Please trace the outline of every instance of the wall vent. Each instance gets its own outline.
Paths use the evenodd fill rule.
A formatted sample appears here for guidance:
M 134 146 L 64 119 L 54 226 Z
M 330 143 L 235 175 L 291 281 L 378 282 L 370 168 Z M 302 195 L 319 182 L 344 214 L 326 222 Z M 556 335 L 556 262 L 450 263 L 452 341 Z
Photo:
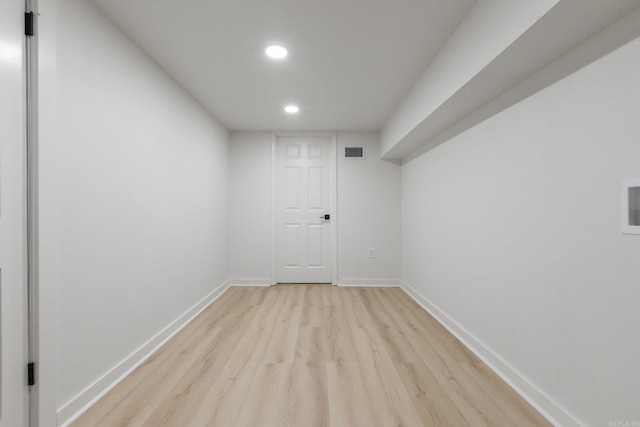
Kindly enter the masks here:
M 345 147 L 345 158 L 363 158 L 363 147 Z
M 622 234 L 635 234 L 640 235 L 640 179 L 635 179 L 633 180 L 627 180 L 623 181 L 622 201 Z

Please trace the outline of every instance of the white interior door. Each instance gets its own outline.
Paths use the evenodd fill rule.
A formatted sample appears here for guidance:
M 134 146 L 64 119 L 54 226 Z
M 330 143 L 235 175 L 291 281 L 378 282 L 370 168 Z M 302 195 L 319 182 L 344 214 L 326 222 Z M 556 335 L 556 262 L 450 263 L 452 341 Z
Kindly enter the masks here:
M 25 170 L 25 114 L 23 26 L 24 20 L 24 0 L 1 0 L 0 5 L 0 370 L 0 427 L 22 427 L 28 424 L 28 394 L 26 366 L 27 356 L 25 246 L 26 209 Z
M 277 283 L 332 283 L 332 224 L 331 217 L 333 196 L 332 192 L 333 172 L 332 167 L 333 139 L 328 136 L 279 136 L 277 140 L 276 157 L 276 249 Z M 324 215 L 329 215 L 327 220 Z

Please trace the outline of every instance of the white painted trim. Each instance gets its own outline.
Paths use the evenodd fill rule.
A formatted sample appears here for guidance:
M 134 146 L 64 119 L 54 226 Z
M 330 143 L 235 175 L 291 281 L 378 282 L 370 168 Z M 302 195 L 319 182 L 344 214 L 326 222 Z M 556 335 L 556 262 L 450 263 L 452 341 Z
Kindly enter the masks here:
M 231 278 L 230 281 L 231 286 L 272 286 L 271 278 Z
M 332 171 L 331 178 L 331 185 L 332 191 L 331 202 L 332 206 L 331 207 L 332 227 L 331 231 L 332 245 L 332 285 L 337 285 L 338 281 L 338 222 L 339 218 L 338 211 L 338 187 L 337 176 L 338 178 L 337 161 L 338 152 L 337 145 L 337 132 L 331 132 L 331 147 L 332 152 L 331 159 L 331 167 Z
M 182 315 L 118 364 L 71 400 L 57 410 L 57 425 L 64 427 L 68 426 L 145 361 L 204 310 L 230 287 L 228 279 Z
M 277 166 L 276 164 L 277 160 L 277 139 L 279 134 L 275 132 L 272 132 L 271 137 L 271 158 L 270 181 L 270 199 L 271 203 L 270 216 L 270 242 L 271 250 L 270 254 L 271 260 L 271 272 L 270 270 L 271 278 L 271 285 L 277 284 L 277 278 L 276 239 L 277 229 L 276 216 L 275 214 L 277 209 L 276 204 L 276 175 L 275 177 Z
M 473 335 L 406 282 L 401 281 L 401 288 L 417 303 L 430 314 L 451 333 L 521 396 L 555 426 L 572 427 L 578 427 L 582 425 L 576 418 L 563 408 L 550 397 L 540 390 L 506 361 L 496 354 Z
M 277 131 L 271 133 L 271 171 L 270 175 L 271 183 L 271 210 L 270 214 L 271 230 L 270 238 L 271 242 L 271 285 L 275 285 L 278 281 L 277 274 L 276 243 L 277 226 L 276 221 L 277 217 L 276 212 L 276 184 L 277 140 L 280 136 L 286 137 L 297 136 L 310 137 L 314 136 L 331 138 L 331 186 L 332 190 L 331 203 L 331 219 L 332 227 L 331 231 L 332 247 L 332 284 L 337 286 L 338 280 L 338 210 L 337 161 L 337 132 L 333 131 Z
M 29 422 L 32 427 L 49 427 L 56 424 L 57 402 L 57 374 L 56 370 L 57 346 L 57 298 L 59 287 L 57 256 L 55 245 L 58 240 L 57 229 L 59 211 L 58 182 L 52 182 L 48 177 L 57 175 L 59 164 L 57 158 L 59 150 L 58 137 L 58 69 L 56 62 L 58 47 L 58 26 L 59 0 L 37 0 L 37 51 L 38 130 L 38 183 L 40 196 L 39 209 L 41 213 L 39 227 L 39 257 L 38 286 L 35 293 L 37 308 L 37 317 L 35 321 L 37 353 L 34 361 L 37 367 L 37 381 L 30 393 L 35 407 L 35 413 L 31 413 Z
M 338 286 L 349 287 L 401 287 L 401 281 L 394 279 L 362 279 L 348 278 L 338 279 Z

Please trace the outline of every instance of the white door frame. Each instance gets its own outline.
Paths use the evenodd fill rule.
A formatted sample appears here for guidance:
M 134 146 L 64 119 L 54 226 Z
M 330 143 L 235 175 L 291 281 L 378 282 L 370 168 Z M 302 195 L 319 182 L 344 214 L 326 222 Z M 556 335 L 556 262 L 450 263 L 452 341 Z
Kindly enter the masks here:
M 25 77 L 26 99 L 26 215 L 26 236 L 27 264 L 26 268 L 27 284 L 27 308 L 28 362 L 34 364 L 34 376 L 35 384 L 30 386 L 29 401 L 29 426 L 34 427 L 39 425 L 39 382 L 40 366 L 38 358 L 39 348 L 38 310 L 40 303 L 38 295 L 39 257 L 39 203 L 38 182 L 39 178 L 38 167 L 38 47 L 38 0 L 25 0 L 25 10 L 34 14 L 34 34 L 25 37 Z
M 2 271 L 0 321 L 2 328 L 0 332 L 0 405 L 0 426 L 23 427 L 29 423 L 29 388 L 27 384 L 27 365 L 29 361 L 28 324 L 27 253 L 27 145 L 28 135 L 26 127 L 28 123 L 27 102 L 29 88 L 26 77 L 29 64 L 27 60 L 29 42 L 24 32 L 25 14 L 29 3 L 21 0 L 12 0 L 2 4 L 2 28 L 0 32 L 0 76 L 3 80 L 0 84 L 3 98 L 0 107 L 3 122 L 0 131 L 0 178 L 2 186 L 0 194 L 2 237 Z
M 277 223 L 276 188 L 277 178 L 277 143 L 279 137 L 329 137 L 331 140 L 331 149 L 330 153 L 331 165 L 331 203 L 330 207 L 331 221 L 331 249 L 332 253 L 331 258 L 332 267 L 331 274 L 331 281 L 332 285 L 337 285 L 338 281 L 338 243 L 337 186 L 337 137 L 336 132 L 314 132 L 279 131 L 271 133 L 271 192 L 270 196 L 271 202 L 271 212 L 270 216 L 271 228 L 270 234 L 271 246 L 271 285 L 277 284 Z
M 56 378 L 55 366 L 56 352 L 56 313 L 57 277 L 55 273 L 55 255 L 52 247 L 54 243 L 51 226 L 57 201 L 55 190 L 57 184 L 51 181 L 52 169 L 57 167 L 57 77 L 56 58 L 58 37 L 57 26 L 58 0 L 25 0 L 25 5 L 35 12 L 36 25 L 35 35 L 29 38 L 31 67 L 29 76 L 31 104 L 29 155 L 27 169 L 29 185 L 27 221 L 30 226 L 28 264 L 30 280 L 29 322 L 30 360 L 36 364 L 36 383 L 30 390 L 29 427 L 51 427 L 57 425 Z M 42 257 L 40 233 L 42 223 L 46 232 L 44 262 Z M 44 186 L 46 197 L 40 192 Z M 42 207 L 44 216 L 38 215 Z

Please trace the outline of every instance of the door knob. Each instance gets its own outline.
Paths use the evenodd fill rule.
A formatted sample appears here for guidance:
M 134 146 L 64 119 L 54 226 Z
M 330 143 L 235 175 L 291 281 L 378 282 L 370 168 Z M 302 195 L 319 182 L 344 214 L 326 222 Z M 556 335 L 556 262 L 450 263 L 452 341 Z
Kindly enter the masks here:
M 328 214 L 326 214 L 321 216 L 318 218 L 326 220 L 330 220 L 330 215 Z

